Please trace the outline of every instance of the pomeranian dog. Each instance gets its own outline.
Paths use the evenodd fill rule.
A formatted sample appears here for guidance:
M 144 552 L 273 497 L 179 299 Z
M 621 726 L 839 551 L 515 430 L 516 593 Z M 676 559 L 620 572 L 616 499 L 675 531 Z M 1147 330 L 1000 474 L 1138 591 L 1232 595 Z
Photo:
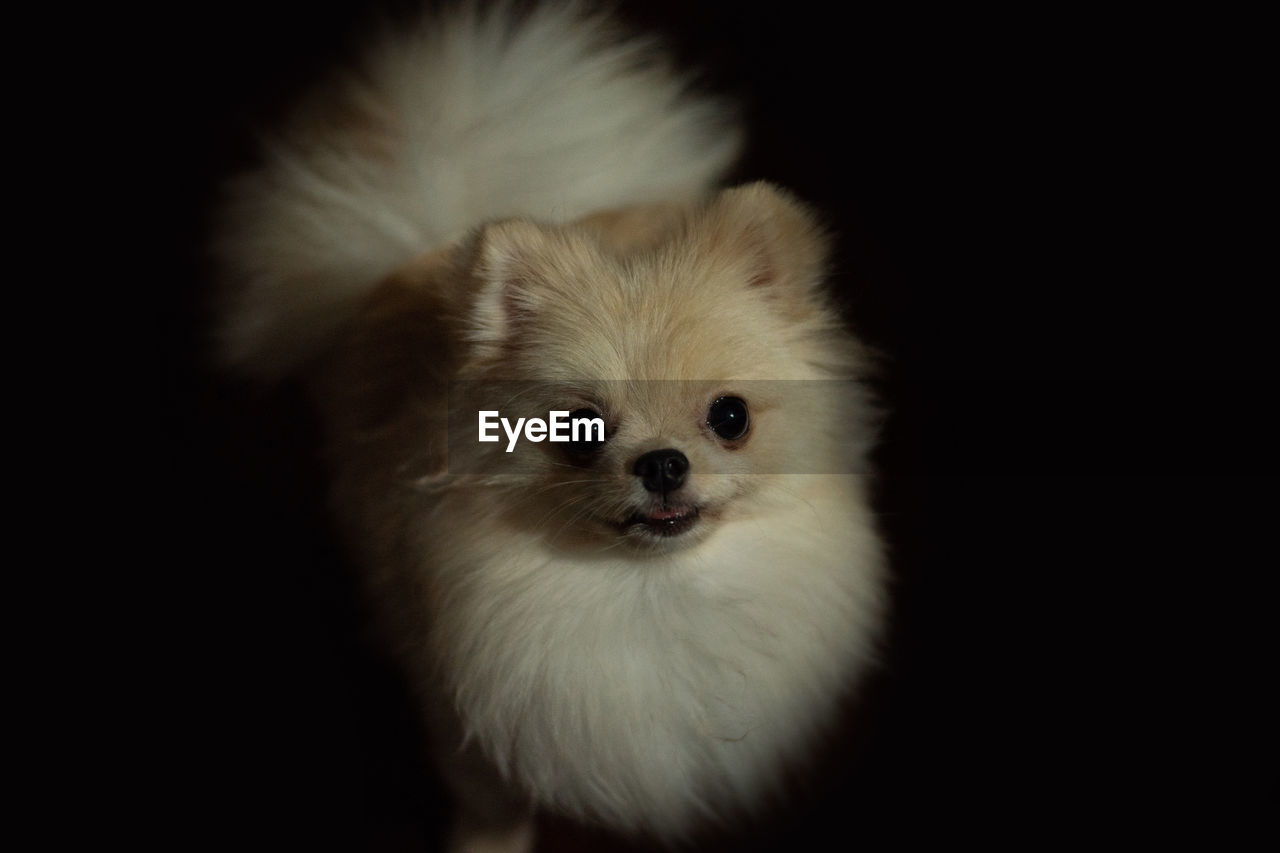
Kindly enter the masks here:
M 536 808 L 672 840 L 761 799 L 806 751 L 869 666 L 883 616 L 885 567 L 861 468 L 872 437 L 867 400 L 858 389 L 866 360 L 822 289 L 829 242 L 808 209 L 766 183 L 713 191 L 739 151 L 741 134 L 720 102 L 693 94 L 647 42 L 619 37 L 607 19 L 556 3 L 524 10 L 466 5 L 378 39 L 354 71 L 330 81 L 266 142 L 261 166 L 230 183 L 215 242 L 228 295 L 220 334 L 224 361 L 258 380 L 305 376 L 324 421 L 336 518 L 362 570 L 376 619 L 422 705 L 439 765 L 458 801 L 453 850 L 530 850 Z

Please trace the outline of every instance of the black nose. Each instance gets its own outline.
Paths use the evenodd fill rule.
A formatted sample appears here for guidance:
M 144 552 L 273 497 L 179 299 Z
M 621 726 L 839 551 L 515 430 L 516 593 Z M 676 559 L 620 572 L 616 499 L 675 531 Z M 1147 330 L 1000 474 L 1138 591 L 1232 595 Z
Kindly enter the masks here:
M 682 486 L 689 467 L 688 459 L 678 450 L 669 448 L 647 452 L 638 459 L 633 472 L 640 477 L 646 490 L 658 493 L 673 492 Z

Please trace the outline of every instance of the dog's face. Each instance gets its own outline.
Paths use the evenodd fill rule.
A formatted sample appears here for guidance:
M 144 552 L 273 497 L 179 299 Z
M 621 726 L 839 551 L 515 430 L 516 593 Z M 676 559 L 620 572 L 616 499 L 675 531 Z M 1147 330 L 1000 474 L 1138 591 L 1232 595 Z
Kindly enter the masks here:
M 529 477 L 512 495 L 521 515 L 560 540 L 663 551 L 688 546 L 711 534 L 722 521 L 758 507 L 772 475 L 787 472 L 793 460 L 836 453 L 848 401 L 827 399 L 815 382 L 848 375 L 852 355 L 818 292 L 826 246 L 803 209 L 773 189 L 758 186 L 726 192 L 705 209 L 682 219 L 648 245 L 619 254 L 604 235 L 582 228 L 553 228 L 518 222 L 493 225 L 479 237 L 475 265 L 482 292 L 472 320 L 470 377 L 527 384 L 506 396 L 518 417 L 567 410 L 573 419 L 601 418 L 605 424 L 604 440 L 530 444 L 522 448 L 520 470 Z

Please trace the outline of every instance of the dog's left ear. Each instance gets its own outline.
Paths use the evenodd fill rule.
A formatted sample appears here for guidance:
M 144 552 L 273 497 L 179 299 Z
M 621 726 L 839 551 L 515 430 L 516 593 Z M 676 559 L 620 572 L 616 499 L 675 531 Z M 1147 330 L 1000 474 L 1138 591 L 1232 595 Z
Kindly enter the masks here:
M 702 237 L 715 257 L 734 266 L 736 275 L 744 285 L 784 304 L 813 304 L 826 274 L 831 241 L 810 210 L 784 190 L 762 181 L 723 191 L 704 212 L 700 225 Z

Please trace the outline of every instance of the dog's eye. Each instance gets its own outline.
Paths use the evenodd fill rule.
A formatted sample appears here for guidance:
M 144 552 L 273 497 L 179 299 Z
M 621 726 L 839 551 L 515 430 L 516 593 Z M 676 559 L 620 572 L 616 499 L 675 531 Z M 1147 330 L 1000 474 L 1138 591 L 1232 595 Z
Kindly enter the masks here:
M 739 439 L 746 434 L 749 424 L 747 404 L 741 398 L 729 396 L 717 398 L 710 406 L 707 417 L 707 425 L 720 437 L 727 440 Z
M 591 409 L 584 408 L 573 411 L 569 416 L 570 424 L 570 441 L 564 445 L 568 452 L 578 454 L 588 454 L 599 450 L 604 444 L 606 439 L 604 428 L 603 419 L 599 413 Z

